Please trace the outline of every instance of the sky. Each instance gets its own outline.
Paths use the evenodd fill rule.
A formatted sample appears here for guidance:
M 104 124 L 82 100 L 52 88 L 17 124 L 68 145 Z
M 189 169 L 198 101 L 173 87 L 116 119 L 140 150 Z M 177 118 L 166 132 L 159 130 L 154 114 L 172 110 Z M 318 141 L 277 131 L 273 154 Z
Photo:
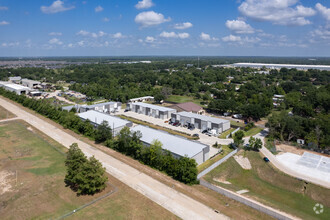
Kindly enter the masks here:
M 330 56 L 330 0 L 194 0 L 45 0 L 0 0 L 0 57 L 19 56 L 139 56 L 163 55 L 170 56 L 306 56 Z

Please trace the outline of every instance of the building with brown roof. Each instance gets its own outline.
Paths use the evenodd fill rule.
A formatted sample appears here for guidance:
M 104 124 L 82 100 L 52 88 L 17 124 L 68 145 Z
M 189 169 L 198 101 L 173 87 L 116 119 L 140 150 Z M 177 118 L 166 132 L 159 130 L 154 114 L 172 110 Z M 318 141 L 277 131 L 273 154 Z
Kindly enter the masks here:
M 190 112 L 202 115 L 203 114 L 205 113 L 205 110 L 200 106 L 192 102 L 188 102 L 184 103 L 179 103 L 172 106 L 170 107 L 175 109 L 179 112 L 185 111 L 186 112 Z

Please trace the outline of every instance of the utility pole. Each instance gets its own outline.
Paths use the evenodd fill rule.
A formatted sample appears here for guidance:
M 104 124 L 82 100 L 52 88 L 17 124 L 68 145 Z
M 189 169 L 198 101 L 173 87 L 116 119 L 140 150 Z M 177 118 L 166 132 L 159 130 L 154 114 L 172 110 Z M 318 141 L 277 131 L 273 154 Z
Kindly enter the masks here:
M 199 63 L 200 59 L 198 55 L 198 68 L 200 68 L 200 64 Z

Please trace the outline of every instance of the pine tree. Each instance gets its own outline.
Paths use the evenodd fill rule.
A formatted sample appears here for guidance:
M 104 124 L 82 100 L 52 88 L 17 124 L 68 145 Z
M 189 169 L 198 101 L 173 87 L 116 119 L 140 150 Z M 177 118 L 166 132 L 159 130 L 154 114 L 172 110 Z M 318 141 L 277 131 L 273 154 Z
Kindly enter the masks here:
M 70 147 L 68 153 L 67 152 L 67 157 L 65 163 L 65 164 L 67 168 L 67 173 L 65 177 L 65 183 L 69 185 L 74 189 L 78 188 L 77 187 L 77 185 L 74 180 L 75 180 L 76 175 L 81 172 L 82 166 L 83 164 L 87 162 L 87 158 L 84 154 L 79 148 L 77 144 L 78 143 L 73 143 Z

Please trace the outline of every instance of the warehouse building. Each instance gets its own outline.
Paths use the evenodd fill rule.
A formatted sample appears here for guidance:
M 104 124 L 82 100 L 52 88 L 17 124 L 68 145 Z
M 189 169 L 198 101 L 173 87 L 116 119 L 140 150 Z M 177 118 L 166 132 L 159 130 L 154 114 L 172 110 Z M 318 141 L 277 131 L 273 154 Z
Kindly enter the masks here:
M 1 87 L 7 90 L 7 91 L 11 91 L 14 92 L 19 95 L 24 94 L 28 94 L 30 92 L 30 88 L 20 85 L 9 82 L 2 81 L 1 83 L 0 81 L 0 87 Z
M 40 85 L 41 83 L 41 82 L 28 79 L 22 79 L 21 81 L 22 85 L 28 87 L 32 89 L 32 88 L 36 88 L 35 87 Z
M 209 130 L 215 130 L 217 134 L 221 133 L 229 129 L 230 129 L 230 121 L 218 118 L 202 115 L 189 112 L 178 112 L 180 113 L 175 113 L 171 115 L 171 121 L 174 122 L 180 122 L 182 126 L 187 125 L 187 126 L 192 125 L 196 128 L 202 130 L 200 131 Z
M 166 119 L 170 118 L 172 113 L 176 113 L 176 110 L 171 108 L 164 107 L 156 105 L 149 104 L 140 102 L 135 102 L 137 103 L 128 103 L 128 110 L 141 114 L 142 114 L 156 118 L 165 119 Z
M 143 96 L 145 97 L 133 98 L 128 101 L 130 102 L 134 102 L 132 103 L 137 102 L 147 102 L 145 101 L 153 102 L 154 101 L 154 97 L 150 96 Z
M 80 106 L 80 112 L 84 112 L 88 111 L 93 110 L 106 113 L 110 113 L 119 112 L 117 111 L 121 110 L 122 103 L 118 102 L 106 102 L 104 103 L 100 103 L 92 105 L 86 105 Z
M 113 116 L 106 114 L 93 110 L 77 114 L 83 120 L 89 120 L 93 125 L 97 127 L 98 126 L 104 121 L 108 122 L 108 124 L 111 128 L 113 132 L 113 135 L 116 136 L 125 126 L 130 127 L 132 127 L 133 123 L 129 121 L 122 119 L 118 117 Z
M 9 77 L 9 81 L 13 83 L 19 84 L 21 81 L 21 77 L 19 76 L 15 76 L 13 77 Z
M 160 141 L 163 145 L 162 148 L 171 152 L 174 157 L 178 158 L 186 156 L 189 158 L 195 159 L 198 165 L 202 164 L 204 162 L 209 159 L 209 155 L 210 147 L 201 143 L 189 140 L 179 136 L 172 135 L 166 132 L 158 130 L 153 129 L 142 125 L 139 125 L 132 128 L 131 127 L 131 131 L 135 132 L 140 131 L 142 135 L 141 140 L 145 145 L 149 146 L 156 140 Z

